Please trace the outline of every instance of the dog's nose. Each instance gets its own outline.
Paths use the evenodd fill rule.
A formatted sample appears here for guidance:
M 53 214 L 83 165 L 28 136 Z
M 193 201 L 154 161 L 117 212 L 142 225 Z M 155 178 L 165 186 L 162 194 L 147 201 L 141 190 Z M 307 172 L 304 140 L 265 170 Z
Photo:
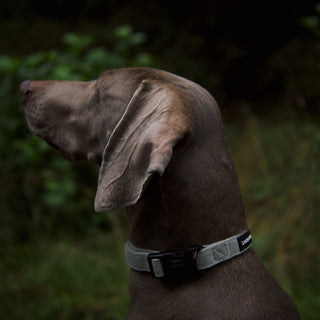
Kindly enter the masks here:
M 32 91 L 32 81 L 28 80 L 25 81 L 23 81 L 20 85 L 20 93 L 22 97 L 21 101 L 23 105 L 24 104 L 26 103 L 29 96 L 31 95 Z
M 32 81 L 28 80 L 23 81 L 20 85 L 20 91 L 21 95 L 25 95 L 26 93 L 31 92 L 32 86 Z

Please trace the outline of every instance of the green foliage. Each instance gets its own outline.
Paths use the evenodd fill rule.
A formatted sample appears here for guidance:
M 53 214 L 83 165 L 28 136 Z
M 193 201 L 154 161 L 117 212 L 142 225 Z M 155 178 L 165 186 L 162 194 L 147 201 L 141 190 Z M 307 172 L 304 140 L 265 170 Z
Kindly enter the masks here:
M 319 272 L 320 259 L 318 254 L 320 221 L 319 220 L 320 192 L 320 161 L 320 141 L 319 124 L 317 120 L 306 117 L 298 120 L 282 121 L 272 115 L 262 118 L 246 113 L 246 121 L 241 125 L 237 124 L 227 128 L 236 164 L 250 228 L 255 236 L 253 244 L 260 256 L 271 272 L 293 298 L 297 304 L 304 320 L 317 319 L 320 297 L 318 288 L 320 287 Z
M 0 291 L 0 315 L 1 319 L 104 319 L 123 320 L 127 313 L 129 304 L 127 292 L 128 275 L 129 271 L 124 264 L 121 255 L 122 248 L 114 245 L 115 238 L 111 234 L 102 237 L 96 236 L 92 238 L 86 238 L 82 241 L 73 242 L 60 240 L 55 242 L 51 241 L 43 241 L 36 244 L 32 250 L 27 246 L 20 246 L 15 248 L 14 255 L 8 255 L 0 262 L 1 272 L 6 271 L 6 277 L 2 279 Z M 3 270 L 4 264 L 8 268 Z
M 300 19 L 301 24 L 308 29 L 319 39 L 320 39 L 320 4 L 317 4 L 315 7 L 315 14 L 311 16 L 304 17 Z
M 90 35 L 83 35 L 71 33 L 66 34 L 63 38 L 64 50 L 60 51 L 55 49 L 47 51 L 35 53 L 25 57 L 21 58 L 6 56 L 0 56 L 0 72 L 4 75 L 13 75 L 17 78 L 23 79 L 28 78 L 37 80 L 49 78 L 59 80 L 65 79 L 83 81 L 94 79 L 102 72 L 107 69 L 124 67 L 139 66 L 149 66 L 153 63 L 151 55 L 143 52 L 136 54 L 134 49 L 146 40 L 146 34 L 139 32 L 134 32 L 130 26 L 124 25 L 117 28 L 114 32 L 114 42 L 111 49 L 100 46 L 94 46 L 95 38 Z

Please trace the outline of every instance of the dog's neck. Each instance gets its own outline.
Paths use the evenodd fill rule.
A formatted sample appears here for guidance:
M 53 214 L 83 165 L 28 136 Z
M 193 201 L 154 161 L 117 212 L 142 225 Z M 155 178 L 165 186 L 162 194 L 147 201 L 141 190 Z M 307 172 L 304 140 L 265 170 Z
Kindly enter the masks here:
M 209 118 L 207 129 L 205 123 L 201 128 L 202 133 L 195 128 L 192 139 L 185 145 L 174 149 L 172 158 L 162 177 L 155 174 L 149 182 L 140 200 L 133 206 L 126 209 L 131 230 L 130 240 L 133 245 L 140 248 L 161 251 L 179 251 L 198 245 L 210 244 L 240 233 L 247 229 L 246 220 L 241 195 L 231 154 L 225 138 L 222 126 L 212 126 Z M 194 306 L 191 311 L 186 309 L 200 292 L 214 294 L 213 287 L 209 288 L 211 282 L 222 288 L 230 285 L 233 281 L 232 277 L 239 271 L 239 259 L 246 260 L 247 253 L 241 258 L 236 258 L 213 268 L 194 280 L 184 282 L 180 284 L 170 284 L 153 278 L 150 273 L 131 271 L 130 284 L 131 308 L 128 319 L 148 319 L 152 316 L 155 320 L 163 318 L 162 310 L 166 310 L 167 319 L 186 319 L 191 318 L 189 312 L 193 313 L 192 319 L 199 318 L 197 308 L 204 309 L 208 308 L 202 299 L 196 309 Z M 227 279 L 232 282 L 218 283 Z M 208 136 L 215 137 L 209 140 Z
M 213 157 L 214 164 L 198 163 L 195 150 L 176 152 L 164 175 L 160 177 L 156 175 L 150 181 L 143 196 L 137 204 L 127 209 L 127 214 L 131 229 L 130 241 L 135 245 L 141 248 L 163 251 L 170 250 L 183 250 L 195 245 L 204 245 L 219 241 L 242 232 L 247 229 L 246 219 L 239 187 L 231 155 L 227 148 L 225 157 Z
M 162 251 L 173 251 L 184 250 L 195 245 L 201 245 L 210 244 L 240 233 L 247 229 L 246 221 L 240 193 L 232 161 L 228 161 L 221 159 L 221 163 L 215 165 L 223 165 L 224 169 L 216 170 L 200 164 L 192 166 L 187 162 L 196 160 L 177 153 L 166 170 L 162 177 L 154 176 L 151 180 L 142 197 L 137 204 L 127 209 L 127 214 L 131 229 L 130 240 L 134 245 L 140 248 Z M 224 288 L 229 286 L 237 280 L 231 278 L 239 272 L 245 263 L 251 263 L 244 253 L 239 259 L 238 257 L 214 267 L 195 279 L 177 284 L 171 284 L 161 280 L 153 278 L 150 273 L 131 271 L 130 282 L 131 310 L 127 319 L 149 319 L 152 315 L 153 319 L 163 319 L 163 310 L 165 310 L 167 319 L 194 319 L 201 318 L 200 314 L 208 307 L 205 299 L 200 299 L 195 307 L 193 300 L 204 293 L 213 296 L 217 287 Z M 245 280 L 239 284 L 244 286 Z M 220 284 L 221 280 L 227 283 Z M 239 268 L 240 258 L 242 263 Z

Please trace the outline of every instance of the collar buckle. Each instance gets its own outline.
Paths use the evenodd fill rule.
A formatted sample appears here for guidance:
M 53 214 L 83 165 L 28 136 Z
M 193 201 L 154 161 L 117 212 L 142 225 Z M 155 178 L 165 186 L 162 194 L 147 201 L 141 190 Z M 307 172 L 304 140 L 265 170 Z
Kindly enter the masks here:
M 184 251 L 171 252 L 149 253 L 147 258 L 151 273 L 156 278 L 160 278 L 171 281 L 180 281 L 192 278 L 202 272 L 197 268 L 197 258 L 198 254 L 202 247 L 203 246 L 197 246 L 188 249 Z

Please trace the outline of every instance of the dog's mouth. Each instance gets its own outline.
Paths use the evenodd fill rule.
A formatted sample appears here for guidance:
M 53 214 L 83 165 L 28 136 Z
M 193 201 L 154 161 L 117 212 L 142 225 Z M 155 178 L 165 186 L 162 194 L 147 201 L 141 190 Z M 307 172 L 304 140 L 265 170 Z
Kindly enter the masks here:
M 43 117 L 39 117 L 39 114 L 37 114 L 35 117 L 34 112 L 25 109 L 26 118 L 28 126 L 31 132 L 35 135 L 41 138 L 46 141 L 47 144 L 60 152 L 61 154 L 66 160 L 73 161 L 75 160 L 75 157 L 62 146 L 52 141 L 48 132 L 49 131 L 48 129 L 50 126 L 48 122 L 43 120 Z M 39 113 L 40 112 L 38 111 L 35 113 Z
M 75 160 L 73 156 L 63 148 L 59 146 L 51 141 L 47 139 L 44 140 L 52 147 L 60 152 L 61 154 L 66 160 L 73 161 Z

